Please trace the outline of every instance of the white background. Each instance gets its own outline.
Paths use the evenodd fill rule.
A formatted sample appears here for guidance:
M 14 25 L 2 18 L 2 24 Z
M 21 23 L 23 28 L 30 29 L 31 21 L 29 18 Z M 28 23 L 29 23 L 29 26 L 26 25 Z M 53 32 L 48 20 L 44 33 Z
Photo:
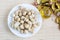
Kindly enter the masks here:
M 12 34 L 9 29 L 7 25 L 7 17 L 11 9 L 15 6 L 22 3 L 31 3 L 35 0 L 0 0 L 0 40 L 60 40 L 60 31 L 58 30 L 58 26 L 54 21 L 54 16 L 52 14 L 51 18 L 47 19 L 43 19 L 43 24 L 41 29 L 37 34 L 32 37 L 28 38 L 20 38 Z

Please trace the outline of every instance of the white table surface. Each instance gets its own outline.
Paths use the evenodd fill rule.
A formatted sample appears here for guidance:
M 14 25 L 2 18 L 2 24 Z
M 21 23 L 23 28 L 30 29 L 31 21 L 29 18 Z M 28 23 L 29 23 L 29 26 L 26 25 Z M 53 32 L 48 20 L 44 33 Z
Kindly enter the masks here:
M 18 37 L 11 33 L 7 25 L 7 17 L 11 9 L 15 6 L 22 3 L 31 3 L 35 0 L 0 0 L 0 40 L 60 40 L 60 31 L 58 29 L 58 25 L 54 22 L 53 18 L 54 20 L 54 16 L 51 17 L 51 18 L 43 20 L 42 28 L 41 29 L 37 34 L 32 37 L 28 38 L 24 38 Z

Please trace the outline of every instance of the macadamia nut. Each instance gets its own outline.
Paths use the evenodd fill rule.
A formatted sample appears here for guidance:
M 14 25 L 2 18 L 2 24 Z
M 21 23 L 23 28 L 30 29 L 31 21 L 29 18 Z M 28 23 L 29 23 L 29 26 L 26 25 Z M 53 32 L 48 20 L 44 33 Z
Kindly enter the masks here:
M 17 21 L 14 25 L 15 28 L 19 27 L 20 23 L 18 22 Z
M 20 25 L 20 29 L 24 29 L 24 26 L 22 25 Z

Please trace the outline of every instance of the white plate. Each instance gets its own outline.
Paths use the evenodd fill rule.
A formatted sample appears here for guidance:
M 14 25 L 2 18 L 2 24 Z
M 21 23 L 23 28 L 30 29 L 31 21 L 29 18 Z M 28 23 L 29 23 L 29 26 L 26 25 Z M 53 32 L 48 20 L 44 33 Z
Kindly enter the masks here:
M 21 37 L 25 38 L 30 37 L 37 33 L 40 29 L 42 24 L 42 19 L 41 15 L 38 10 L 37 8 L 30 4 L 21 4 L 16 6 L 10 11 L 10 12 L 8 16 L 8 26 L 11 32 L 16 35 L 20 37 Z M 35 12 L 36 10 L 37 16 L 37 21 L 40 22 L 40 26 L 36 28 L 35 27 L 34 33 L 30 34 L 31 33 L 26 34 L 22 34 L 16 30 L 14 30 L 11 26 L 12 14 L 13 16 L 14 11 L 16 11 L 17 10 L 19 6 L 25 7 L 25 8 L 34 10 Z

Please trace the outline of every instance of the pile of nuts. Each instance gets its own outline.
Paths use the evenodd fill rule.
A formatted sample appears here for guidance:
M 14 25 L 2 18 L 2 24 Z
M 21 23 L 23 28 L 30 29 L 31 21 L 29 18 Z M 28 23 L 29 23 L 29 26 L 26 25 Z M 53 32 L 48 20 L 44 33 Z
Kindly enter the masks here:
M 42 16 L 42 18 L 46 19 L 47 18 L 51 17 L 51 16 L 53 13 L 56 17 L 55 21 L 59 26 L 59 30 L 60 28 L 60 0 L 36 0 L 34 3 L 34 4 L 40 12 Z
M 38 22 L 36 20 L 36 15 L 35 17 L 36 12 L 31 9 L 31 10 L 24 8 L 20 6 L 17 11 L 14 12 L 12 22 L 12 28 L 13 28 L 20 32 L 21 33 L 33 33 L 35 28 L 38 26 Z

